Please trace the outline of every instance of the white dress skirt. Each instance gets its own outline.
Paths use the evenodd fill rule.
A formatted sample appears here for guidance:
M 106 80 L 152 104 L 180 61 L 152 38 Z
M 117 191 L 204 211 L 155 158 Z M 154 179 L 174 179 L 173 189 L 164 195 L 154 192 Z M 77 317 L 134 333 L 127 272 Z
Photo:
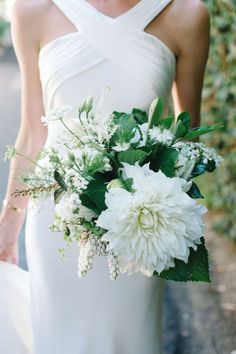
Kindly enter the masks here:
M 53 199 L 47 199 L 39 210 L 29 209 L 26 224 L 26 248 L 31 284 L 30 308 L 33 337 L 33 354 L 162 354 L 162 317 L 164 282 L 157 278 L 150 278 L 138 273 L 131 276 L 122 275 L 115 281 L 109 280 L 109 272 L 105 258 L 97 257 L 92 271 L 83 279 L 78 278 L 77 272 L 78 246 L 74 244 L 68 252 L 68 259 L 61 262 L 58 249 L 65 245 L 61 234 L 53 233 L 48 229 L 53 222 Z M 52 0 L 58 8 L 74 25 L 78 31 L 60 37 L 50 42 L 40 50 L 39 65 L 45 111 L 66 104 L 78 106 L 90 93 L 98 103 L 102 93 L 105 97 L 101 108 L 104 114 L 108 114 L 115 110 L 128 112 L 134 107 L 147 110 L 152 100 L 159 96 L 163 97 L 167 106 L 175 76 L 176 66 L 175 55 L 164 43 L 157 38 L 145 32 L 146 26 L 170 4 L 172 0 L 141 0 L 130 10 L 114 19 L 102 14 L 85 0 Z M 53 145 L 62 133 L 62 129 L 58 122 L 51 122 L 49 126 L 47 146 Z

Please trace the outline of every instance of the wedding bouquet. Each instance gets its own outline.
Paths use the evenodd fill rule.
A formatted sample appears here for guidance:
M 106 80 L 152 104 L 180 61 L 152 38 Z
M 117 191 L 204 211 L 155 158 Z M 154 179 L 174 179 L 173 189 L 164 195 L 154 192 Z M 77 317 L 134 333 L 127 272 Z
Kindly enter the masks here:
M 83 278 L 92 268 L 93 258 L 98 255 L 107 257 L 111 279 L 116 279 L 120 273 L 132 274 L 139 271 L 147 276 L 154 276 L 177 281 L 210 281 L 208 262 L 208 255 L 204 242 L 204 227 L 203 216 L 207 210 L 203 205 L 197 203 L 196 199 L 203 198 L 194 178 L 206 172 L 213 172 L 219 165 L 222 159 L 214 150 L 201 143 L 190 141 L 220 127 L 214 126 L 201 127 L 191 129 L 189 113 L 182 112 L 176 120 L 171 116 L 163 118 L 163 101 L 160 97 L 153 101 L 148 112 L 135 108 L 130 113 L 114 111 L 111 115 L 101 115 L 94 110 L 92 97 L 88 97 L 76 112 L 69 106 L 61 107 L 50 112 L 47 116 L 41 118 L 44 124 L 59 122 L 64 126 L 64 135 L 57 144 L 44 149 L 36 163 L 35 172 L 26 172 L 20 180 L 27 185 L 27 189 L 15 191 L 14 196 L 29 195 L 34 201 L 54 194 L 55 210 L 54 223 L 51 227 L 52 231 L 63 232 L 67 243 L 75 242 L 79 243 L 78 274 Z M 17 154 L 21 155 L 14 147 L 9 146 L 5 158 L 10 158 Z

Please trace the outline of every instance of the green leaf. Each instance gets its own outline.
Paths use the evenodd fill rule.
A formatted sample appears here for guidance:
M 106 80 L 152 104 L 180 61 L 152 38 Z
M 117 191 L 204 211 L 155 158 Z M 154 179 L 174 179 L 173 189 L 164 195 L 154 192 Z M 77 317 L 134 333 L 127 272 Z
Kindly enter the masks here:
M 113 115 L 113 119 L 115 122 L 116 123 L 118 122 L 116 121 L 120 121 L 119 120 L 122 116 L 126 114 L 127 113 L 115 111 L 111 114 Z
M 193 169 L 191 176 L 193 177 L 196 177 L 201 175 L 206 172 L 210 172 L 209 173 L 213 172 L 216 168 L 215 162 L 212 159 L 210 162 L 209 160 L 207 164 L 201 163 L 194 167 L 194 171 Z
M 166 270 L 159 274 L 156 272 L 153 274 L 156 276 L 166 280 L 170 280 L 182 282 L 192 281 L 195 282 L 210 282 L 208 252 L 205 246 L 205 241 L 203 236 L 201 240 L 203 242 L 199 245 L 196 251 L 191 249 L 189 258 L 188 263 L 180 260 L 175 260 L 175 267 L 170 269 Z
M 133 187 L 133 178 L 129 178 L 125 180 L 123 180 L 123 182 L 125 187 L 127 191 L 128 191 L 132 192 L 133 190 L 132 185 Z
M 200 136 L 211 132 L 217 130 L 224 128 L 224 126 L 219 126 L 212 125 L 208 126 L 197 128 L 190 129 L 186 135 L 185 134 L 184 139 L 189 140 L 195 139 L 196 138 Z
M 149 111 L 148 121 L 149 125 L 148 123 L 149 128 L 151 128 L 154 126 L 158 126 L 163 112 L 164 107 L 164 103 L 162 98 L 156 98 L 151 104 Z
M 61 188 L 65 191 L 67 191 L 67 186 L 64 180 L 57 170 L 55 170 L 54 174 L 54 178 Z
M 204 198 L 201 193 L 197 185 L 193 182 L 191 187 L 190 189 L 187 193 L 191 198 L 196 199 L 200 198 Z
M 175 173 L 175 170 L 174 170 L 178 156 L 178 153 L 176 149 L 170 148 L 165 147 L 160 154 L 159 164 L 160 168 L 164 174 L 168 177 L 173 177 Z
M 105 195 L 107 191 L 106 183 L 107 183 L 103 175 L 99 174 L 95 174 L 97 175 L 94 175 L 95 180 L 90 181 L 84 194 L 85 194 L 92 200 L 96 207 L 99 212 L 101 212 L 106 209 L 105 199 Z
M 210 173 L 214 171 L 216 168 L 216 166 L 215 161 L 211 160 L 210 162 L 209 160 L 206 166 L 206 171 Z
M 71 233 L 71 232 L 68 226 L 67 226 L 64 231 L 64 234 L 65 238 L 69 237 Z
M 83 194 L 80 195 L 80 198 L 82 205 L 86 207 L 94 212 L 98 215 L 100 214 L 100 210 L 98 209 L 96 205 L 91 198 L 87 195 L 83 193 Z
M 57 189 L 54 193 L 54 203 L 58 203 L 62 194 L 64 193 L 64 189 L 62 188 Z
M 148 116 L 146 112 L 136 108 L 135 107 L 132 111 L 132 114 L 134 118 L 137 122 L 138 124 L 142 124 L 147 122 L 148 120 Z
M 174 130 L 174 134 L 178 139 L 186 136 L 186 134 L 188 130 L 181 120 L 178 120 L 175 126 Z
M 196 177 L 201 175 L 206 172 L 206 164 L 200 163 L 199 164 L 195 166 L 192 172 L 191 177 Z
M 131 165 L 135 165 L 136 162 L 139 162 L 140 165 L 145 159 L 148 155 L 149 154 L 144 151 L 139 149 L 135 150 L 133 150 L 123 151 L 118 153 L 118 160 L 121 162 L 125 162 Z
M 190 128 L 191 120 L 190 116 L 188 112 L 181 112 L 178 117 L 177 119 L 177 123 L 180 120 L 187 130 Z
M 167 117 L 163 119 L 160 120 L 159 125 L 163 126 L 166 129 L 170 129 L 172 125 L 174 122 L 175 118 L 172 116 L 168 116 L 170 117 Z
M 114 145 L 118 142 L 129 142 L 132 138 L 133 137 L 138 126 L 137 122 L 135 120 L 132 115 L 128 114 L 122 114 L 118 119 L 117 117 L 116 123 L 118 127 L 115 132 L 111 139 L 111 144 Z

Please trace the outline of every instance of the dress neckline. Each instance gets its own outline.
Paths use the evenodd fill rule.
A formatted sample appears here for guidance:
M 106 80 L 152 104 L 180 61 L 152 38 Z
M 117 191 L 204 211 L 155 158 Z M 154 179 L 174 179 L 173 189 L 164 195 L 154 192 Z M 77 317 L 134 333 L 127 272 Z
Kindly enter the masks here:
M 103 17 L 108 19 L 112 21 L 115 21 L 120 19 L 126 16 L 131 14 L 132 12 L 137 10 L 141 5 L 144 1 L 145 0 L 140 0 L 129 9 L 126 11 L 115 17 L 111 17 L 111 16 L 105 14 L 99 10 L 94 6 L 86 0 L 78 0 L 86 4 L 90 9 L 98 14 Z

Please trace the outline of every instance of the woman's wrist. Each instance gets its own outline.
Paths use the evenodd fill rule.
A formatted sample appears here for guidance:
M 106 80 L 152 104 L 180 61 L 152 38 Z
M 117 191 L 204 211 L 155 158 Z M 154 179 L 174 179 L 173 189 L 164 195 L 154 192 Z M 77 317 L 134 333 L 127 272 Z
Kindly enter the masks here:
M 6 205 L 6 202 L 4 202 L 2 208 L 0 215 L 0 225 L 3 225 L 10 229 L 13 234 L 18 235 L 23 225 L 25 218 L 26 212 L 26 208 L 24 211 L 23 209 L 25 208 L 19 208 L 23 210 L 20 212 L 13 209 L 18 207 L 12 204 L 10 205 Z
M 4 208 L 8 209 L 17 213 L 24 213 L 26 212 L 26 208 L 23 208 L 16 205 L 9 201 L 7 201 L 9 200 L 5 198 L 3 201 L 3 208 Z

